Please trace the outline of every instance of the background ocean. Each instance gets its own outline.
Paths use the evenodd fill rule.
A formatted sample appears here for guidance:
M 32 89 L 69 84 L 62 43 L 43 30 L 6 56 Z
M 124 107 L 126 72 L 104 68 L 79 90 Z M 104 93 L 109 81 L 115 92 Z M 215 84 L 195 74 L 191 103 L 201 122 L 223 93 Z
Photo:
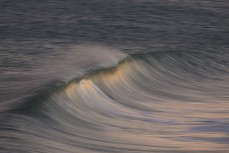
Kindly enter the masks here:
M 225 0 L 105 0 L 47 0 L 33 0 L 29 1 L 21 0 L 0 0 L 0 153 L 103 153 L 145 153 L 198 153 L 229 152 L 229 2 Z

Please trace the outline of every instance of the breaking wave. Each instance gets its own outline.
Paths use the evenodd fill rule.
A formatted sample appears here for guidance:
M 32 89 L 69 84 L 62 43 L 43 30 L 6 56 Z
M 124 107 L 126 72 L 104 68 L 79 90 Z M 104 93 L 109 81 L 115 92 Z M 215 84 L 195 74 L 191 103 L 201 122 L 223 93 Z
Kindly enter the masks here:
M 229 105 L 228 101 L 229 97 L 229 59 L 228 54 L 221 52 L 216 53 L 195 51 L 191 52 L 157 52 L 141 54 L 125 55 L 121 53 L 109 54 L 104 52 L 97 52 L 92 55 L 86 54 L 85 58 L 94 59 L 95 63 L 85 64 L 86 67 L 77 68 L 81 73 L 60 73 L 65 77 L 64 81 L 60 81 L 51 88 L 29 98 L 26 103 L 3 112 L 1 115 L 0 140 L 1 144 L 0 149 L 4 152 L 11 152 L 11 150 L 19 152 L 63 152 L 68 153 L 83 152 L 87 153 L 94 152 L 185 152 L 195 152 L 227 151 L 229 140 L 228 134 L 229 130 Z M 73 70 L 74 62 L 73 57 L 69 65 Z M 104 58 L 99 58 L 102 53 Z M 103 59 L 108 59 L 106 63 Z

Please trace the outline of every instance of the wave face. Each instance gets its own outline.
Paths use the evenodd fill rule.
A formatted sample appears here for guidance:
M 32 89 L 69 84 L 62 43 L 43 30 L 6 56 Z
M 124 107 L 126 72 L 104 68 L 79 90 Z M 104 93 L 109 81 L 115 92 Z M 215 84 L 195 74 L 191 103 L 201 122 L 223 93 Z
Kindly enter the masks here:
M 127 55 L 116 51 L 108 51 L 104 48 L 93 47 L 95 51 L 91 54 L 85 52 L 85 48 L 80 47 L 86 57 L 91 63 L 84 62 L 85 67 L 74 67 L 74 55 L 65 56 L 66 65 L 61 67 L 61 71 L 49 71 L 42 77 L 34 79 L 33 84 L 37 82 L 46 84 L 43 78 L 59 77 L 63 79 L 45 90 L 39 91 L 39 95 L 31 93 L 25 104 L 15 105 L 12 99 L 9 105 L 4 104 L 5 108 L 2 112 L 1 117 L 0 140 L 1 143 L 0 148 L 1 152 L 36 152 L 45 153 L 49 152 L 66 153 L 85 152 L 83 153 L 108 152 L 116 153 L 121 152 L 129 153 L 140 152 L 177 152 L 227 152 L 229 141 L 229 102 L 229 55 L 225 52 L 202 52 L 198 51 L 182 52 L 157 52 Z M 15 99 L 24 99 L 26 89 L 21 96 Z M 81 71 L 73 73 L 76 69 Z M 56 68 L 60 68 L 57 64 Z M 81 58 L 85 56 L 80 55 Z

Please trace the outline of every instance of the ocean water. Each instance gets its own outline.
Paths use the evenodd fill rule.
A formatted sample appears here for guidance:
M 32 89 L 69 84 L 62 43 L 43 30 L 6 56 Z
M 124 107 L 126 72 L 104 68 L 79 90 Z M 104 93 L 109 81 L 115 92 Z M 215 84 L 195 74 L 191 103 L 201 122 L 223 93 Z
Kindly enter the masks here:
M 63 1 L 57 0 L 39 0 L 24 1 L 0 0 L 0 153 L 7 153 L 146 153 L 216 153 L 229 153 L 229 17 L 229 2 L 225 0 L 160 0 L 67 0 Z

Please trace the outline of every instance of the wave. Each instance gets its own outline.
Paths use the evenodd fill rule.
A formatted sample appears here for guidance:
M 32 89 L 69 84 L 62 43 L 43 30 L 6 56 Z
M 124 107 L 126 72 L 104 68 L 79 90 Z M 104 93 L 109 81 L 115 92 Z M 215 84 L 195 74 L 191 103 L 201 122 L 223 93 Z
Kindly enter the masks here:
M 229 82 L 228 55 L 224 53 L 198 52 L 194 51 L 192 52 L 156 52 L 144 54 L 125 55 L 120 53 L 117 59 L 112 57 L 115 61 L 110 64 L 104 63 L 94 66 L 84 67 L 84 72 L 76 77 L 68 77 L 68 81 L 56 84 L 52 89 L 43 93 L 45 98 L 40 98 L 40 94 L 29 101 L 30 106 L 22 111 L 17 110 L 4 115 L 1 124 L 0 134 L 1 150 L 7 152 L 13 150 L 19 152 L 122 152 L 202 152 L 211 152 L 218 151 L 225 152 L 228 150 L 229 108 L 228 100 Z M 39 102 L 39 106 L 34 104 Z

